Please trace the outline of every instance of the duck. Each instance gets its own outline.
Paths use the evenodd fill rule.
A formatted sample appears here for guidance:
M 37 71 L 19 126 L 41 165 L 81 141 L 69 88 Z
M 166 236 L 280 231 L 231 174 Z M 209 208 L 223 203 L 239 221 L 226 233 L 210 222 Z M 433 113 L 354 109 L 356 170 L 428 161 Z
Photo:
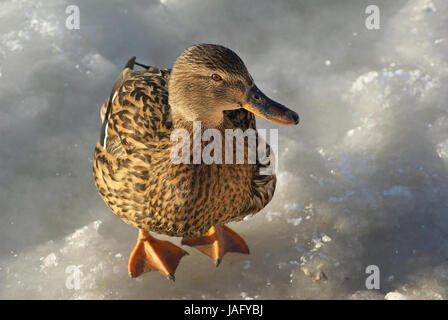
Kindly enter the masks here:
M 197 250 L 207 256 L 218 266 L 224 255 L 231 252 L 249 255 L 249 249 L 245 240 L 225 224 L 241 220 L 262 210 L 272 199 L 276 185 L 276 173 L 261 174 L 268 164 L 257 159 L 251 162 L 246 159 L 250 148 L 249 142 L 244 145 L 244 161 L 237 163 L 191 163 L 195 152 L 185 148 L 184 162 L 173 161 L 173 151 L 181 139 L 173 139 L 173 133 L 180 130 L 193 139 L 210 128 L 223 135 L 216 140 L 224 143 L 226 129 L 255 130 L 257 146 L 263 139 L 256 130 L 256 115 L 280 125 L 297 125 L 300 119 L 296 112 L 269 98 L 258 88 L 241 58 L 229 48 L 215 44 L 196 44 L 185 49 L 175 61 L 171 69 L 148 66 L 140 63 L 133 56 L 127 63 L 115 82 L 109 95 L 101 108 L 101 133 L 94 150 L 93 173 L 96 190 L 113 213 L 128 224 L 138 229 L 137 243 L 130 255 L 128 266 L 129 275 L 135 278 L 146 272 L 158 271 L 174 282 L 176 269 L 180 261 L 188 252 L 169 241 L 158 239 L 154 234 L 182 238 L 181 244 Z M 200 140 L 200 147 L 206 147 L 210 141 Z M 185 139 L 183 146 L 192 146 L 192 142 Z M 225 146 L 222 152 L 236 153 Z M 200 123 L 200 130 L 195 132 L 195 123 Z M 271 153 L 269 144 L 265 143 L 268 155 Z

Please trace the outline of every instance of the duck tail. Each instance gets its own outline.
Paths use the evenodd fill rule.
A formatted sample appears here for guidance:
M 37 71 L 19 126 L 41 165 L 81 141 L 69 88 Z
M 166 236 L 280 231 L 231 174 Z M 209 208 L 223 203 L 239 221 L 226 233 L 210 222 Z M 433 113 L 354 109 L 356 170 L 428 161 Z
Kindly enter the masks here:
M 147 70 L 152 67 L 149 66 L 141 63 L 140 63 L 136 61 L 136 57 L 134 55 L 126 64 L 124 70 L 128 68 L 130 68 L 132 70 L 134 69 L 134 65 L 136 65 L 146 69 Z
M 131 68 L 129 69 L 133 70 L 136 58 L 136 56 L 134 56 L 130 59 L 129 59 L 125 66 L 123 70 L 128 69 L 126 68 Z
M 135 61 L 134 60 L 135 65 L 137 65 L 146 69 L 147 70 L 152 67 L 150 67 L 150 66 L 139 63 Z

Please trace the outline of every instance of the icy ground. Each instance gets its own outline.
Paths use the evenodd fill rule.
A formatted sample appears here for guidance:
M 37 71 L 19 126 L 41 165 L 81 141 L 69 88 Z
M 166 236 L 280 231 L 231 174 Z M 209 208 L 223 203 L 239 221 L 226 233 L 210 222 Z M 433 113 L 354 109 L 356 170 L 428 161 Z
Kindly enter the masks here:
M 322 0 L 304 1 L 208 1 L 192 0 L 138 1 L 2 0 L 0 8 L 0 298 L 109 299 L 202 299 L 305 299 L 444 299 L 448 298 L 448 5 L 447 0 L 347 1 Z M 157 273 L 149 273 L 136 280 L 127 276 L 127 259 L 135 243 L 137 230 L 123 223 L 109 211 L 95 191 L 91 171 L 93 148 L 99 136 L 99 110 L 122 66 L 134 54 L 141 63 L 169 67 L 185 47 L 197 42 L 222 43 L 238 52 L 261 88 L 269 95 L 297 111 L 302 118 L 299 127 L 279 127 L 258 119 L 258 127 L 280 128 L 279 181 L 274 200 L 259 214 L 233 226 L 249 243 L 251 255 L 228 254 L 218 269 L 204 256 L 188 248 L 190 254 L 181 261 L 173 284 Z M 381 30 L 366 30 L 364 22 L 366 5 L 376 3 L 381 11 Z M 81 29 L 72 31 L 65 29 L 65 7 L 77 3 L 81 14 Z M 380 290 L 368 290 L 365 285 L 368 265 L 376 265 L 380 270 Z M 71 269 L 79 267 L 79 289 L 70 284 Z

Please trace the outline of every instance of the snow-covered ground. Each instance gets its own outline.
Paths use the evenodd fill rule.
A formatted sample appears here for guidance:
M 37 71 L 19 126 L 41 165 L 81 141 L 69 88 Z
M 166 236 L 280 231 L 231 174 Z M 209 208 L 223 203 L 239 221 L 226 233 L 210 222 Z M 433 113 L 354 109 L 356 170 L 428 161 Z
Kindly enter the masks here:
M 448 299 L 448 4 L 447 0 L 307 1 L 202 1 L 198 0 L 130 1 L 2 0 L 0 7 L 0 298 L 109 299 L 228 299 L 335 299 Z M 93 149 L 100 133 L 99 107 L 110 91 L 113 81 L 128 58 L 136 54 L 139 62 L 168 68 L 184 48 L 198 42 L 224 44 L 239 53 L 262 90 L 299 113 L 302 120 L 298 127 L 280 127 L 258 119 L 258 127 L 279 128 L 279 181 L 274 199 L 262 212 L 242 222 L 230 225 L 249 243 L 251 255 L 228 254 L 218 269 L 206 257 L 188 248 L 190 254 L 181 261 L 173 284 L 154 271 L 134 280 L 127 276 L 127 259 L 135 243 L 137 231 L 113 215 L 96 193 L 91 172 Z M 370 3 L 380 7 L 380 30 L 367 30 L 365 8 Z M 80 30 L 67 30 L 65 8 L 73 3 L 80 7 Z M 380 290 L 368 290 L 365 285 L 368 265 L 377 265 L 380 271 Z M 73 287 L 73 268 L 79 268 L 79 287 Z

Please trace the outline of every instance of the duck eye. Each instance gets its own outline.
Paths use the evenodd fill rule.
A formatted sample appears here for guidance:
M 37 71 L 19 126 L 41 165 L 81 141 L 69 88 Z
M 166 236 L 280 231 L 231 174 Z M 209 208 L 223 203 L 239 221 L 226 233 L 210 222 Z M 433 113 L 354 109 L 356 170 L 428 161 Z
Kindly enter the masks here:
M 211 75 L 211 77 L 214 81 L 218 81 L 222 80 L 222 77 L 219 75 L 214 73 L 214 74 Z

